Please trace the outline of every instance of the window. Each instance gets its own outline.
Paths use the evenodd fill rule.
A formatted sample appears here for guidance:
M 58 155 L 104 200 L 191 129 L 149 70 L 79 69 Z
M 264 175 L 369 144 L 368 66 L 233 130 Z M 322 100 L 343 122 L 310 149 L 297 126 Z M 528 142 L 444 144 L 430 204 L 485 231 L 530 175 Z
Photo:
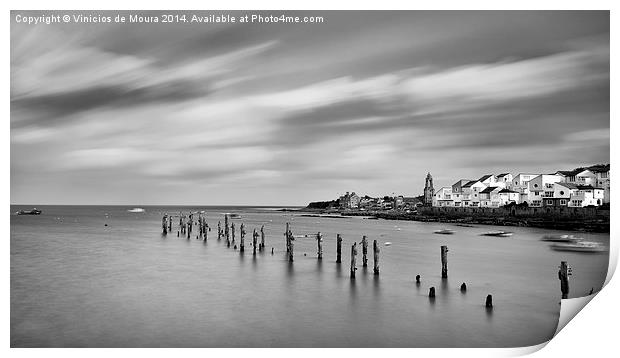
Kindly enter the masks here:
M 564 191 L 560 191 L 559 193 L 560 195 L 564 195 Z
M 533 186 L 535 187 L 533 188 L 538 188 L 538 184 L 535 183 Z
M 545 197 L 553 197 L 554 192 L 552 191 L 545 191 L 544 194 Z
M 546 200 L 546 204 L 549 205 L 553 205 L 553 200 Z
M 601 178 L 606 178 L 608 177 L 608 173 L 606 172 L 602 172 L 601 174 Z
M 462 206 L 460 204 L 462 203 L 458 202 L 456 202 L 453 204 L 457 207 L 458 207 Z
M 560 200 L 560 205 L 565 205 L 567 204 L 567 200 L 563 199 Z
M 541 206 L 541 200 L 533 200 L 532 202 L 532 206 Z

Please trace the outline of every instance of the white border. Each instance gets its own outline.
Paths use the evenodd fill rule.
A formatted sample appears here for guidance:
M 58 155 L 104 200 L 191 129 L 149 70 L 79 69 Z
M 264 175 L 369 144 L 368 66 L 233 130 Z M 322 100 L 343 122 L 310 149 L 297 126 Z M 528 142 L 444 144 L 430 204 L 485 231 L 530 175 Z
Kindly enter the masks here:
M 225 2 L 205 2 L 178 0 L 171 2 L 148 2 L 137 4 L 116 0 L 101 2 L 59 1 L 39 1 L 3 2 L 5 12 L 3 57 L 6 69 L 2 72 L 4 100 L 2 106 L 5 117 L 2 147 L 2 156 L 5 173 L 2 177 L 2 198 L 5 203 L 10 203 L 10 134 L 9 128 L 10 60 L 9 53 L 10 31 L 9 9 L 82 9 L 86 10 L 103 9 L 212 9 L 216 10 L 255 9 L 361 9 L 472 10 L 496 9 L 501 10 L 611 10 L 611 64 L 616 57 L 614 44 L 618 34 L 614 21 L 619 19 L 616 15 L 618 1 L 534 1 L 530 0 L 514 1 L 447 1 L 419 2 L 386 0 L 370 2 L 337 2 L 325 0 L 303 1 L 277 1 L 265 0 L 258 2 L 229 0 Z M 620 287 L 617 279 L 606 286 L 579 315 L 550 342 L 547 347 L 535 353 L 539 357 L 605 354 L 616 350 L 618 308 L 615 303 L 620 301 Z M 2 333 L 4 349 L 13 356 L 43 355 L 52 357 L 81 356 L 107 357 L 111 354 L 118 355 L 131 355 L 146 354 L 157 357 L 172 354 L 203 358 L 207 352 L 200 349 L 133 350 L 123 349 L 10 349 L 10 309 L 9 212 L 5 212 L 0 227 L 5 228 L 2 243 L 4 250 L 2 283 L 5 289 L 2 301 L 4 309 Z M 409 349 L 395 349 L 385 352 L 391 356 L 403 357 L 415 354 L 443 357 L 455 355 L 461 357 L 512 356 L 532 353 L 546 345 L 513 349 L 432 349 L 418 349 L 414 352 Z M 350 349 L 346 351 L 331 349 L 312 350 L 306 349 L 248 350 L 210 349 L 208 355 L 253 355 L 275 357 L 300 358 L 326 354 L 331 355 L 354 354 L 368 357 L 383 353 L 375 350 Z M 618 243 L 611 239 L 610 266 L 606 283 L 613 277 L 618 257 Z M 617 111 L 614 105 L 614 95 L 615 72 L 611 71 L 611 119 Z M 618 145 L 611 141 L 612 162 L 616 156 Z M 611 138 L 615 137 L 618 127 L 611 122 Z M 617 230 L 612 219 L 611 238 L 617 237 Z M 614 190 L 611 201 L 617 202 L 618 196 Z M 616 218 L 616 210 L 612 209 L 612 217 Z

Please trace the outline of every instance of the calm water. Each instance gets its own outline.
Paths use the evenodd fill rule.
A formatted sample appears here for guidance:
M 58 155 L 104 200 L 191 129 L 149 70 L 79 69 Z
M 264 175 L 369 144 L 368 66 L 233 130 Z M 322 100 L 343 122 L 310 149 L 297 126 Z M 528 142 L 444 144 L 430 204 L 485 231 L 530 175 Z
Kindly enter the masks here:
M 162 212 L 178 212 L 181 208 L 145 207 L 145 213 L 128 213 L 130 207 L 92 206 L 41 206 L 42 216 L 11 216 L 11 347 L 335 347 L 498 347 L 535 345 L 552 337 L 559 317 L 560 286 L 557 274 L 559 262 L 566 259 L 573 268 L 570 297 L 582 296 L 603 286 L 609 255 L 554 252 L 538 238 L 554 231 L 531 228 L 509 228 L 516 233 L 511 239 L 479 236 L 481 232 L 503 228 L 488 226 L 468 228 L 443 224 L 345 218 L 316 218 L 258 208 L 182 207 L 182 211 L 207 210 L 212 231 L 208 242 L 176 237 L 176 230 L 165 238 L 160 232 Z M 370 238 L 370 255 L 374 238 L 381 243 L 381 273 L 378 277 L 361 267 L 361 247 L 359 251 L 357 279 L 349 279 L 350 245 L 364 234 Z M 239 213 L 243 218 L 234 220 L 237 230 L 242 221 L 247 227 L 246 251 L 243 255 L 217 240 L 216 226 L 225 211 Z M 324 233 L 324 260 L 316 260 L 316 242 L 309 238 L 296 239 L 294 264 L 286 262 L 283 231 L 290 220 L 294 234 Z M 267 252 L 252 256 L 251 230 L 265 224 Z M 440 245 L 449 246 L 449 280 L 441 281 Z M 336 264 L 336 232 L 343 235 L 343 264 Z M 583 234 L 585 238 L 608 245 L 609 234 Z M 492 293 L 495 307 L 491 313 L 484 309 L 485 296 Z M 456 229 L 456 235 L 434 235 L 433 230 L 446 227 Z M 437 297 L 432 303 L 427 296 L 430 286 L 436 286 Z M 465 281 L 469 290 L 463 295 L 458 288 Z M 422 284 L 416 287 L 415 274 L 422 276 Z M 11 211 L 31 208 L 12 206 Z

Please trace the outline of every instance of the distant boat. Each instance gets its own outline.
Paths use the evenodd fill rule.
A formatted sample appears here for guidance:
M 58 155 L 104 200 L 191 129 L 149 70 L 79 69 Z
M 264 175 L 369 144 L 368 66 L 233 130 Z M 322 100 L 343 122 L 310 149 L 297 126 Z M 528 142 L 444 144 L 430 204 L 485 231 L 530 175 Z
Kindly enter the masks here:
M 36 210 L 38 209 L 34 208 L 31 210 L 21 210 L 15 213 L 18 215 L 39 215 L 43 212 L 40 210 Z
M 436 234 L 450 235 L 454 234 L 454 230 L 448 229 L 440 229 L 442 230 L 437 230 L 433 232 Z
M 488 231 L 490 232 L 483 233 L 480 235 L 485 236 L 504 237 L 509 237 L 513 235 L 513 233 L 512 232 L 502 231 Z
M 126 211 L 133 213 L 141 213 L 146 211 L 142 208 L 133 208 L 129 210 Z
M 542 241 L 557 242 L 569 243 L 579 241 L 577 240 L 581 240 L 573 235 L 564 234 L 562 235 L 546 235 L 541 238 Z
M 597 242 L 581 241 L 569 243 L 555 243 L 550 246 L 553 250 L 560 251 L 567 251 L 578 252 L 591 253 L 602 252 L 606 250 L 604 246 Z

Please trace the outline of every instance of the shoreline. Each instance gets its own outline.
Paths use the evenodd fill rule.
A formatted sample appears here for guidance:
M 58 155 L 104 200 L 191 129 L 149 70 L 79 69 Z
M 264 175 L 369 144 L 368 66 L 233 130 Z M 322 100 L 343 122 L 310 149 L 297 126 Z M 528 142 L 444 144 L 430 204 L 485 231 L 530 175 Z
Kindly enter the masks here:
M 407 221 L 432 222 L 443 223 L 469 225 L 473 224 L 480 225 L 511 226 L 518 227 L 532 227 L 557 230 L 583 232 L 604 233 L 610 233 L 610 224 L 609 220 L 596 219 L 572 220 L 559 220 L 547 219 L 543 217 L 534 217 L 488 216 L 469 216 L 431 215 L 424 215 L 412 213 L 392 212 L 385 212 L 331 211 L 320 209 L 314 209 L 305 208 L 294 211 L 296 212 L 319 217 L 333 217 L 338 216 L 345 217 L 364 216 L 370 219 L 400 220 Z

